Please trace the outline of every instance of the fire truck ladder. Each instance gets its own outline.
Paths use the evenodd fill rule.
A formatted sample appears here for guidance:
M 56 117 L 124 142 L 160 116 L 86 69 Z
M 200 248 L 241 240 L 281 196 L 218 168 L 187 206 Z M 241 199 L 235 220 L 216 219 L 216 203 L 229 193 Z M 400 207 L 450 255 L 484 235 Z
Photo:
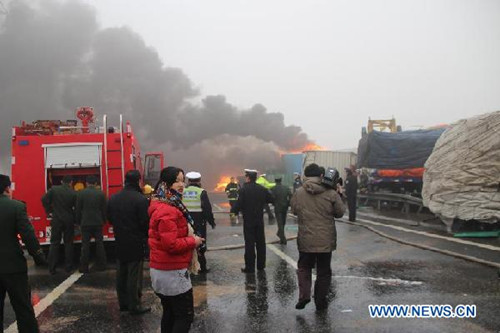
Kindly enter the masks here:
M 119 188 L 123 187 L 124 177 L 125 177 L 124 160 L 124 153 L 123 130 L 123 117 L 124 116 L 120 115 L 120 128 L 119 126 L 120 134 L 120 139 L 119 146 L 116 141 L 114 142 L 108 143 L 107 115 L 103 115 L 104 135 L 104 151 L 106 182 L 106 193 L 109 198 L 110 188 Z M 120 154 L 119 158 L 110 158 L 110 155 L 116 155 L 117 153 Z M 120 162 L 119 164 L 115 163 L 118 159 Z

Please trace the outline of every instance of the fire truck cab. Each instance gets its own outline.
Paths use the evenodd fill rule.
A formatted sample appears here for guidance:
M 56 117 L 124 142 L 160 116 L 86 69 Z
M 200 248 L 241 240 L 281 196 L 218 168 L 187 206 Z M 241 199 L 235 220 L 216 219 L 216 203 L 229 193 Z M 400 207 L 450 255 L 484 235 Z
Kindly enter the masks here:
M 74 189 L 78 191 L 84 188 L 87 176 L 94 175 L 99 179 L 99 186 L 108 197 L 122 189 L 125 173 L 131 170 L 138 170 L 144 175 L 140 146 L 128 121 L 124 124 L 121 114 L 118 127 L 108 127 L 107 116 L 103 115 L 102 126 L 89 126 L 96 123 L 93 107 L 82 107 L 77 110 L 77 116 L 80 120 L 80 126 L 77 120 L 60 121 L 56 120 L 41 120 L 28 124 L 24 123 L 12 129 L 12 160 L 11 165 L 12 187 L 14 198 L 26 203 L 29 218 L 33 225 L 40 244 L 45 245 L 50 244 L 50 218 L 46 214 L 41 201 L 42 196 L 53 186 L 61 184 L 62 178 L 66 175 L 72 175 Z M 113 227 L 107 223 L 103 227 L 104 239 L 108 241 L 114 240 Z M 154 153 L 152 158 L 156 160 L 161 159 L 156 164 L 163 166 L 163 153 Z M 80 241 L 80 235 L 75 231 L 75 240 Z M 145 160 L 152 159 L 146 153 Z

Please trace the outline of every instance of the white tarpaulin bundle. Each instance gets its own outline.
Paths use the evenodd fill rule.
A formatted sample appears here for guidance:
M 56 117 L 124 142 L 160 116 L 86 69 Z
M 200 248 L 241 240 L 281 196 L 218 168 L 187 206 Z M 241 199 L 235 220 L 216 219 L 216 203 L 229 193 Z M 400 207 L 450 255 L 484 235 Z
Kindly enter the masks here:
M 444 132 L 436 143 L 432 153 L 425 164 L 422 195 L 424 204 L 434 213 L 442 217 L 450 219 L 475 220 L 486 222 L 494 222 L 500 220 L 500 111 L 490 113 L 459 121 Z

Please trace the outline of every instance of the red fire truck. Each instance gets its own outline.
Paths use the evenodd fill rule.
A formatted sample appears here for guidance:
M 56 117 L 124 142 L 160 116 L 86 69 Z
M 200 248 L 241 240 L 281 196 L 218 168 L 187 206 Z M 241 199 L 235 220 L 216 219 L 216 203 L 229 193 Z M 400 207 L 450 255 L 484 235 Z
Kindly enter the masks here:
M 40 242 L 45 245 L 50 243 L 50 218 L 46 214 L 41 202 L 42 197 L 53 185 L 59 185 L 66 174 L 73 177 L 75 190 L 81 190 L 85 185 L 86 176 L 95 175 L 100 180 L 99 185 L 108 197 L 122 189 L 124 176 L 127 171 L 135 169 L 141 171 L 143 178 L 152 182 L 158 178 L 163 164 L 163 153 L 146 154 L 144 165 L 148 166 L 144 170 L 139 145 L 128 120 L 124 126 L 122 115 L 118 127 L 108 127 L 106 114 L 103 116 L 102 125 L 97 127 L 93 107 L 82 107 L 77 110 L 77 116 L 80 120 L 80 124 L 75 120 L 39 120 L 30 124 L 24 123 L 12 129 L 12 161 L 11 166 L 12 186 L 14 198 L 26 202 L 28 214 Z M 103 227 L 104 238 L 108 241 L 114 240 L 113 227 L 107 223 Z M 80 235 L 76 233 L 76 241 L 80 241 Z

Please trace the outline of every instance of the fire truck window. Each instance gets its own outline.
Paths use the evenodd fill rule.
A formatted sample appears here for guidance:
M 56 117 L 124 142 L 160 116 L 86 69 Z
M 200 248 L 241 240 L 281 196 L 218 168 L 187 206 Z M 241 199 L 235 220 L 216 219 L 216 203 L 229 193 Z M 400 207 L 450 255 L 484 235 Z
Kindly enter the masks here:
M 155 159 L 153 157 L 149 157 L 148 160 L 148 171 L 153 171 L 155 166 Z
M 160 157 L 151 155 L 150 156 L 146 156 L 145 165 L 146 165 L 144 179 L 145 183 L 151 185 L 155 184 L 158 180 L 160 175 L 161 169 Z
M 134 145 L 132 145 L 132 152 L 133 166 L 136 171 L 137 169 L 137 158 L 136 149 Z

